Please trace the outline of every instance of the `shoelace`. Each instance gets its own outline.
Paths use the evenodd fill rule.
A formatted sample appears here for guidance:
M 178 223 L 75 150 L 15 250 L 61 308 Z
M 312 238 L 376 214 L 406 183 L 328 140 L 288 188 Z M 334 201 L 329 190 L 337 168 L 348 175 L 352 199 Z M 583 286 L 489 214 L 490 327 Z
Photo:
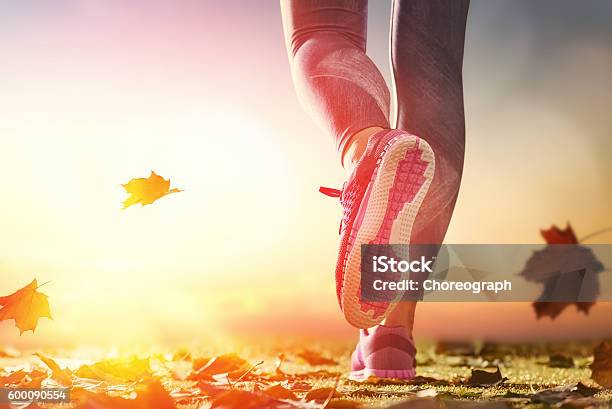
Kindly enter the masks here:
M 341 198 L 342 192 L 342 190 L 326 187 L 320 186 L 319 191 L 321 193 L 327 196 L 334 198 Z M 339 234 L 341 234 L 342 228 L 342 220 L 340 221 L 339 230 Z
M 321 193 L 330 197 L 339 198 L 340 198 L 342 194 L 342 190 L 326 187 L 320 186 L 319 191 Z

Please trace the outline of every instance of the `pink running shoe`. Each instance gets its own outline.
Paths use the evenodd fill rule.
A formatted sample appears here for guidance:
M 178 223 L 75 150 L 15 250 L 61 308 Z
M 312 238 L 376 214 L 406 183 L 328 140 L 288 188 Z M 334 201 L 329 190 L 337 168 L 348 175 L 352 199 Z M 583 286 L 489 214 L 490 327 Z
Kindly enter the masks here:
M 340 306 L 348 322 L 358 328 L 368 328 L 379 324 L 394 306 L 398 300 L 387 302 L 363 301 L 361 295 L 361 244 L 409 244 L 412 227 L 418 211 L 433 178 L 435 165 L 433 151 L 424 140 L 400 130 L 386 130 L 377 133 L 370 139 L 365 152 L 341 190 L 320 187 L 320 191 L 328 196 L 339 197 L 343 208 L 343 216 L 340 228 L 340 246 L 336 269 L 336 289 Z
M 370 331 L 362 329 L 359 342 L 351 358 L 351 372 L 348 378 L 357 381 L 365 381 L 372 377 L 390 379 L 412 380 L 416 374 L 416 349 L 412 338 L 405 327 L 389 327 L 381 325 Z

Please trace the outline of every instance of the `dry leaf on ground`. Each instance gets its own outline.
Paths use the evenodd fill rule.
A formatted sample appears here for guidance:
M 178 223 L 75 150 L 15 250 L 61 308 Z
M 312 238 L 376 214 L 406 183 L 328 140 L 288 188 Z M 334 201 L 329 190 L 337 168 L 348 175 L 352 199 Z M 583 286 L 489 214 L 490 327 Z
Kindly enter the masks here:
M 159 380 L 153 379 L 138 387 L 135 399 L 128 399 L 110 396 L 103 394 L 90 394 L 90 397 L 76 407 L 76 409 L 172 409 L 177 409 L 173 399 L 162 385 Z
M 279 399 L 289 399 L 293 400 L 298 399 L 294 392 L 286 388 L 279 384 L 277 384 L 268 387 L 268 388 L 262 390 L 262 393 L 274 398 Z
M 139 359 L 135 357 L 120 359 L 110 359 L 104 360 L 88 365 L 83 365 L 76 371 L 76 375 L 81 378 L 84 378 L 103 381 L 110 383 L 119 383 L 134 382 L 151 375 L 150 363 L 148 358 Z
M 544 403 L 550 405 L 556 404 L 563 401 L 591 396 L 599 392 L 599 389 L 588 387 L 581 383 L 567 386 L 561 386 L 542 390 L 535 393 L 531 398 L 532 402 L 537 403 Z
M 295 406 L 278 400 L 260 393 L 250 392 L 242 390 L 228 390 L 214 399 L 210 407 L 212 409 L 265 409 L 288 408 L 295 407 Z
M 230 353 L 211 358 L 197 359 L 193 361 L 193 370 L 187 379 L 192 380 L 206 380 L 213 381 L 215 375 L 228 374 L 233 378 L 239 377 L 251 368 L 250 367 L 249 363 L 238 355 L 234 353 Z
M 604 341 L 595 348 L 594 355 L 594 360 L 590 367 L 592 371 L 592 379 L 596 381 L 600 385 L 607 388 L 612 388 L 612 342 L 608 341 Z
M 335 388 L 331 388 L 327 387 L 328 388 L 319 388 L 313 389 L 308 392 L 304 398 L 305 401 L 310 401 L 323 402 L 332 397 L 341 397 L 339 393 L 337 392 Z
M 333 399 L 331 400 L 330 400 L 325 409 L 358 409 L 362 407 L 363 405 L 362 403 L 354 400 L 342 399 Z
M 474 386 L 494 386 L 502 383 L 508 379 L 504 377 L 503 378 L 499 367 L 498 366 L 496 372 L 491 372 L 483 370 L 477 369 L 472 369 L 472 373 L 470 378 L 467 382 L 467 385 Z
M 60 368 L 56 361 L 51 358 L 44 355 L 40 353 L 33 354 L 38 357 L 51 371 L 51 378 L 58 382 L 62 386 L 68 387 L 72 386 L 72 376 L 69 370 Z
M 23 370 L 19 370 L 12 372 L 5 376 L 0 376 L 0 386 L 3 387 L 20 384 L 27 375 L 27 373 Z

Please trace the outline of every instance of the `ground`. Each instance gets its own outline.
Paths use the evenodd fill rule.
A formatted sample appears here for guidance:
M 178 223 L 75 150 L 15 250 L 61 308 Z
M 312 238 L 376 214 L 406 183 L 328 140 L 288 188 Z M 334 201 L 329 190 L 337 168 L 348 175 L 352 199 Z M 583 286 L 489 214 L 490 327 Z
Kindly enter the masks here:
M 232 350 L 204 348 L 183 348 L 163 353 L 118 357 L 92 362 L 78 358 L 71 352 L 41 354 L 42 359 L 49 358 L 44 365 L 40 357 L 25 353 L 0 359 L 0 385 L 36 386 L 37 380 L 47 387 L 70 383 L 75 407 L 86 409 L 121 408 L 218 408 L 240 409 L 261 408 L 465 408 L 556 407 L 567 408 L 612 407 L 612 390 L 603 388 L 591 379 L 594 343 L 581 343 L 513 345 L 473 343 L 442 343 L 418 342 L 418 377 L 410 382 L 372 380 L 366 383 L 351 382 L 346 376 L 353 345 L 347 342 L 312 343 L 307 341 L 266 343 L 252 341 Z M 45 409 L 68 406 L 40 405 Z M 24 369 L 24 378 L 20 379 L 19 369 Z

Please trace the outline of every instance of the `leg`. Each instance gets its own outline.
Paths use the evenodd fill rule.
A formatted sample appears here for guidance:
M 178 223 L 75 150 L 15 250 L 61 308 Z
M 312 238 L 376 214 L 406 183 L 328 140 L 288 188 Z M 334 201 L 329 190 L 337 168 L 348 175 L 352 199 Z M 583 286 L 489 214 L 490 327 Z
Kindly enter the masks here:
M 334 197 L 340 197 L 344 212 L 340 234 L 340 248 L 336 270 L 337 295 L 342 309 L 347 320 L 356 327 L 365 328 L 380 323 L 391 306 L 391 302 L 363 300 L 360 293 L 361 261 L 361 244 L 385 244 L 409 241 L 414 219 L 433 177 L 434 169 L 433 153 L 427 143 L 401 130 L 390 130 L 388 121 L 390 100 L 389 91 L 380 72 L 365 53 L 367 13 L 367 0 L 281 0 L 286 43 L 297 93 L 303 105 L 327 132 L 333 136 L 342 158 L 348 154 L 353 168 L 342 190 L 324 188 L 322 192 Z M 351 376 L 358 380 L 371 375 L 409 379 L 415 376 L 415 348 L 408 327 L 391 323 L 387 326 L 381 325 L 369 331 L 362 331 L 359 343 L 353 356 Z
M 392 24 L 392 60 L 398 103 L 398 127 L 427 140 L 436 155 L 436 173 L 415 223 L 410 243 L 441 244 L 447 231 L 458 193 L 463 167 L 465 143 L 465 126 L 463 102 L 462 67 L 465 31 L 469 0 L 395 0 Z M 414 318 L 415 304 L 406 302 L 390 313 L 386 321 L 389 325 L 402 323 L 411 329 Z
M 353 135 L 360 133 L 360 139 L 366 139 L 379 128 L 389 128 L 390 93 L 381 73 L 365 53 L 366 44 L 367 0 L 281 0 L 281 5 L 286 43 L 295 86 L 301 103 L 327 133 L 331 134 L 342 157 L 351 148 Z M 360 149 L 354 148 L 352 154 L 358 155 Z
M 386 318 L 384 322 L 384 325 L 395 327 L 401 326 L 406 328 L 408 334 L 411 334 L 413 329 L 414 319 L 417 303 L 415 302 L 404 302 L 397 304 L 396 308 L 391 311 Z
M 395 0 L 392 24 L 392 60 L 398 103 L 398 127 L 427 140 L 436 155 L 436 172 L 431 186 L 415 224 L 411 240 L 412 243 L 435 244 L 442 243 L 455 205 L 462 173 L 465 145 L 465 125 L 463 101 L 462 67 L 465 31 L 469 0 Z

